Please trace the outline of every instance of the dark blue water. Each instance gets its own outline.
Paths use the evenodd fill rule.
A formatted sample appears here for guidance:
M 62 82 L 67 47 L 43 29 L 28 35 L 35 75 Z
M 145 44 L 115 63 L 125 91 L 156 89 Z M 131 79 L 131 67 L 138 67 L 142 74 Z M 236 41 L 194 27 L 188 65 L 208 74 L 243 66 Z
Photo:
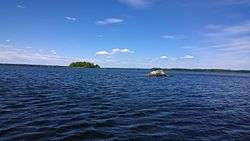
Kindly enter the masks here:
M 160 78 L 146 77 L 147 70 L 125 69 L 78 69 L 54 67 L 5 66 L 1 64 L 0 69 L 0 140 L 72 140 L 125 140 L 151 141 L 162 140 L 188 140 L 207 141 L 211 140 L 240 141 L 246 141 L 250 140 L 250 74 L 236 73 L 219 73 L 189 72 L 170 72 L 170 77 Z

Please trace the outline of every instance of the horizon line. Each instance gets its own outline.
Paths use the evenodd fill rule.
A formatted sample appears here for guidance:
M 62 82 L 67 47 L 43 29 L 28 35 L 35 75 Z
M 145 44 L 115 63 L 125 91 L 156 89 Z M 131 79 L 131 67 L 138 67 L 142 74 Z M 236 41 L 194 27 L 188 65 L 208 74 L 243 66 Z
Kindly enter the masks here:
M 162 69 L 173 70 L 181 70 L 198 71 L 223 71 L 240 72 L 250 72 L 250 70 L 244 69 L 231 69 L 215 68 L 166 68 L 160 67 Z M 16 63 L 0 63 L 0 65 L 11 65 L 15 66 L 13 65 L 20 66 L 36 66 L 53 67 L 69 67 L 66 65 L 58 65 L 46 64 L 48 65 L 44 64 L 32 64 Z M 154 68 L 154 67 L 150 68 L 135 68 L 123 67 L 125 68 L 121 67 L 101 67 L 101 69 L 150 69 Z M 160 68 L 158 67 L 156 67 L 156 68 Z

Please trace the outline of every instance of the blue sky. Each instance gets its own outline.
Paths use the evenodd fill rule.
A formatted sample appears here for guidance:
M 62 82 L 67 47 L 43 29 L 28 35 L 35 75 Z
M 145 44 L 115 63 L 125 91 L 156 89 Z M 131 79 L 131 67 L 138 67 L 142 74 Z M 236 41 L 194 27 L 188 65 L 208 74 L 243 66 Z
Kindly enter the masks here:
M 164 67 L 165 68 L 213 68 L 236 69 L 250 69 L 250 0 L 139 0 L 60 0 L 0 0 L 0 63 L 34 64 L 59 65 L 67 65 L 73 61 L 85 60 L 97 63 L 104 67 L 139 68 Z

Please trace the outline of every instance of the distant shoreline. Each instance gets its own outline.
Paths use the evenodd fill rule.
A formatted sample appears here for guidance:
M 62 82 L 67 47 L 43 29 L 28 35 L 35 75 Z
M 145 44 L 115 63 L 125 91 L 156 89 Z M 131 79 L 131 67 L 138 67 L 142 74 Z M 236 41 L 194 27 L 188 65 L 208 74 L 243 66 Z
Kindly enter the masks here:
M 182 68 L 161 68 L 168 71 L 183 71 L 200 72 L 233 72 L 246 73 L 250 73 L 250 70 L 238 70 L 222 69 L 206 69 L 196 68 L 192 69 Z M 1 65 L 10 66 L 29 66 L 33 67 L 31 66 L 38 67 L 63 67 L 68 68 L 68 66 L 54 65 L 45 65 L 29 64 L 14 64 L 4 63 L 0 63 L 0 67 Z M 141 69 L 145 70 L 145 69 L 147 70 L 152 68 L 102 68 L 105 69 Z
M 200 72 L 235 72 L 246 73 L 250 73 L 250 70 L 237 70 L 223 69 L 202 69 L 196 68 L 198 69 L 192 69 L 178 68 L 172 68 L 170 69 L 166 69 L 166 70 L 181 71 L 185 71 Z

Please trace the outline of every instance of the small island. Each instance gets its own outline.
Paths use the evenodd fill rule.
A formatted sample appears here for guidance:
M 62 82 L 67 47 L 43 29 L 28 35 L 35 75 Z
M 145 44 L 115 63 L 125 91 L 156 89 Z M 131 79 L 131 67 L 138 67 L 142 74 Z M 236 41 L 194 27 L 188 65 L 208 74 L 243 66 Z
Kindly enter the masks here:
M 68 66 L 70 67 L 72 67 L 77 68 L 75 67 L 80 68 L 100 68 L 100 66 L 96 64 L 88 62 L 83 61 L 85 62 L 73 62 Z
M 149 76 L 160 77 L 167 76 L 166 73 L 163 69 L 159 68 L 152 68 L 149 74 L 148 73 Z

